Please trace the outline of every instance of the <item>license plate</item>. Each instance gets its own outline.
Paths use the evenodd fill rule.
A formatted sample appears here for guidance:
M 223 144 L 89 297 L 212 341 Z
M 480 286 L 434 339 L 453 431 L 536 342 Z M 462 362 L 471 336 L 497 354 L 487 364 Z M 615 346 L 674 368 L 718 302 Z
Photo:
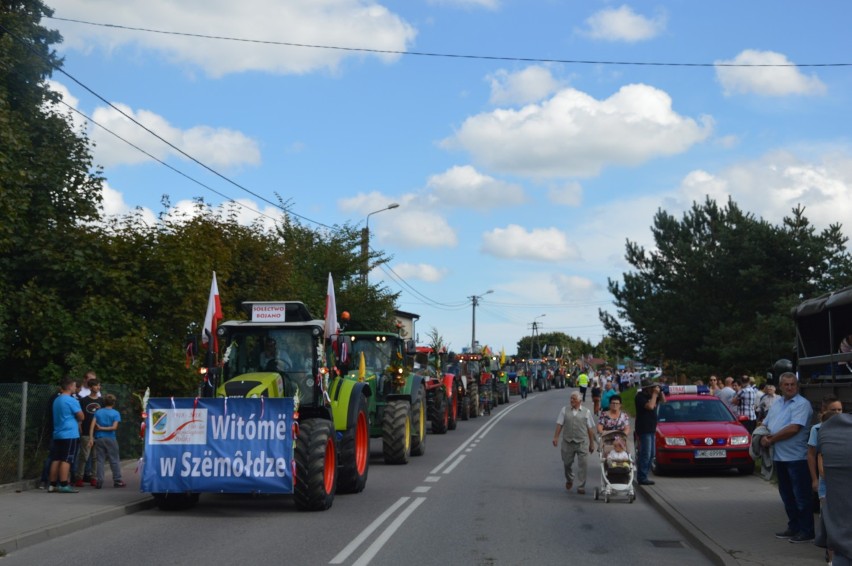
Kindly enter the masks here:
M 695 453 L 695 458 L 726 458 L 726 450 L 697 450 Z

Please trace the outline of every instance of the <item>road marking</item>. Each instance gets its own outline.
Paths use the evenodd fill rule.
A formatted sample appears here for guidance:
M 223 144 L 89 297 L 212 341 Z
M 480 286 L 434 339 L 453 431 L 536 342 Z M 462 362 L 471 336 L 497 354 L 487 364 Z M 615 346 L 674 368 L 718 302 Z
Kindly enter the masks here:
M 366 566 L 375 556 L 404 522 L 426 499 L 425 497 L 418 497 L 386 528 L 358 559 L 352 566 Z
M 516 408 L 528 400 L 521 400 L 514 403 L 509 407 L 502 411 L 494 419 L 483 425 L 476 431 L 455 450 L 442 462 L 436 467 L 430 471 L 430 474 L 438 474 L 449 462 L 454 460 L 462 451 L 469 451 L 467 446 L 475 441 L 483 430 L 489 430 L 499 421 Z M 453 467 L 459 463 L 456 461 Z M 449 473 L 445 471 L 444 473 Z
M 411 498 L 406 496 L 401 498 L 390 507 L 368 526 L 339 553 L 330 562 L 330 564 L 339 564 L 344 562 L 380 525 L 401 506 Z
M 460 455 L 456 461 L 455 461 L 443 471 L 444 474 L 448 474 L 452 472 L 461 462 L 466 456 L 467 455 Z
M 441 479 L 440 476 L 427 476 L 425 479 L 426 482 L 430 482 L 432 483 L 437 482 Z
M 415 493 L 424 493 L 428 492 L 431 488 L 431 486 L 418 486 L 412 490 L 414 494 Z

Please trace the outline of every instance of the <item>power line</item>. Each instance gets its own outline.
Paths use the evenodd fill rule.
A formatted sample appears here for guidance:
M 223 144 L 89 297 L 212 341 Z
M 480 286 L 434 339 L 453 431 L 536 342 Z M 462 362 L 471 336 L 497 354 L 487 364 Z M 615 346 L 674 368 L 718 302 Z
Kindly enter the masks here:
M 679 67 L 808 67 L 843 67 L 852 66 L 852 63 L 733 63 L 728 62 L 718 63 L 691 62 L 635 61 L 565 59 L 449 53 L 376 49 L 360 47 L 349 47 L 242 38 L 163 30 L 90 21 L 52 16 L 44 16 L 50 19 L 86 25 L 175 36 L 280 46 L 353 52 L 408 56 L 517 62 L 597 65 Z
M 59 102 L 69 109 L 113 136 L 162 165 L 192 182 L 202 187 L 236 205 L 276 222 L 279 220 L 260 211 L 252 208 L 245 204 L 239 202 L 209 186 L 167 163 L 106 127 L 89 116 L 60 99 Z

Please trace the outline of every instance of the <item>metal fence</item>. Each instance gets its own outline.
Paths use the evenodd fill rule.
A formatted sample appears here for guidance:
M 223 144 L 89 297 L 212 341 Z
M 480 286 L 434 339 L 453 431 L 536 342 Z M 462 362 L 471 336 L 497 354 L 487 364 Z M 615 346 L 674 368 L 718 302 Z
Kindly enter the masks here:
M 57 391 L 57 386 L 25 383 L 0 383 L 0 484 L 40 478 L 48 452 L 52 431 L 46 430 L 47 403 L 52 394 Z M 128 386 L 104 384 L 101 389 L 102 395 L 110 393 L 117 397 L 116 409 L 121 413 L 122 420 L 117 432 L 121 459 L 132 459 L 142 455 L 143 443 L 139 436 L 141 420 L 139 400 L 134 397 Z

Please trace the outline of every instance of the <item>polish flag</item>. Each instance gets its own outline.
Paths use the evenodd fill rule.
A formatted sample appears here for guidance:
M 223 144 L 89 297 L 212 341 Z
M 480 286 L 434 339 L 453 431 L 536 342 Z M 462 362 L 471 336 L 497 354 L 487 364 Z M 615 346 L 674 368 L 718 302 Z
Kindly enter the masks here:
M 327 296 L 325 312 L 325 324 L 324 335 L 326 339 L 331 339 L 333 335 L 339 333 L 339 326 L 337 321 L 335 296 L 333 280 L 331 273 L 329 273 L 328 281 Z
M 208 346 L 208 351 L 218 352 L 217 329 L 217 322 L 223 318 L 222 311 L 215 270 L 214 270 L 211 286 L 207 309 L 203 328 L 202 343 Z

